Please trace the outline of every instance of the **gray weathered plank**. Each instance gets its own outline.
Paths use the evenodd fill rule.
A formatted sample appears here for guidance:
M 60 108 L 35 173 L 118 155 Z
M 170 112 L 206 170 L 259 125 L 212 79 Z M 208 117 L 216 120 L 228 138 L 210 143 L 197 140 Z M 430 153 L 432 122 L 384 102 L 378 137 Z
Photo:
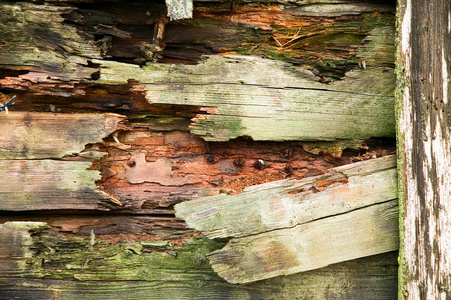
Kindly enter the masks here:
M 280 228 L 287 228 L 319 219 L 348 212 L 357 209 L 397 198 L 397 180 L 396 159 L 394 155 L 342 166 L 331 169 L 325 174 L 300 180 L 288 179 L 250 187 L 246 188 L 241 194 L 232 196 L 223 194 L 197 199 L 175 205 L 176 216 L 185 220 L 189 227 L 200 231 L 209 238 L 236 237 L 256 234 Z
M 293 228 L 281 229 L 265 233 L 239 238 L 232 238 L 225 247 L 208 255 L 213 269 L 222 277 L 231 283 L 244 283 L 321 268 L 331 264 L 358 258 L 397 250 L 399 246 L 398 225 L 398 203 L 396 199 L 383 203 L 367 207 L 336 216 L 322 219 L 299 225 Z
M 411 0 L 400 0 L 398 4 L 398 11 L 397 88 L 398 149 L 400 176 L 399 202 L 400 206 L 400 229 L 401 243 L 400 248 L 399 299 L 415 300 L 420 299 L 451 299 L 451 139 L 451 2 L 447 0 L 436 0 L 427 2 Z
M 99 171 L 88 169 L 92 166 L 90 162 L 46 160 L 0 160 L 0 211 L 54 210 L 58 209 L 97 210 L 104 210 L 108 209 L 101 202 L 109 199 L 109 196 L 99 191 L 95 182 L 101 178 Z
M 110 84 L 126 83 L 130 78 L 139 82 L 135 88 L 145 90 L 149 102 L 155 104 L 166 104 L 189 105 L 204 107 L 205 114 L 199 114 L 193 121 L 191 131 L 209 141 L 225 141 L 245 135 L 256 140 L 315 140 L 362 139 L 371 137 L 394 136 L 395 129 L 393 92 L 394 88 L 394 75 L 390 68 L 388 72 L 383 68 L 372 68 L 368 65 L 363 69 L 349 72 L 344 79 L 327 85 L 319 82 L 319 78 L 307 70 L 281 62 L 257 57 L 241 56 L 208 56 L 198 65 L 171 65 L 149 64 L 142 68 L 125 64 L 103 61 L 94 61 L 106 67 L 101 72 L 99 83 Z
M 235 285 L 228 283 L 216 275 L 209 265 L 205 254 L 212 251 L 217 243 L 203 239 L 184 243 L 184 247 L 171 249 L 172 253 L 177 253 L 177 258 L 162 251 L 144 251 L 145 247 L 135 243 L 123 243 L 109 246 L 101 242 L 82 239 L 53 237 L 42 232 L 47 224 L 39 222 L 11 222 L 0 225 L 0 294 L 9 299 L 15 298 L 28 299 L 80 299 L 80 295 L 90 298 L 98 297 L 112 299 L 265 299 L 334 299 L 346 289 L 344 299 L 395 299 L 397 276 L 396 252 L 351 261 L 330 266 L 319 270 L 275 278 L 245 285 Z
M 19 112 L 11 112 L 7 115 L 4 114 L 0 115 L 0 159 L 26 159 L 59 158 L 76 154 L 84 150 L 87 144 L 93 144 L 101 141 L 106 137 L 118 129 L 118 125 L 125 117 L 115 114 L 63 114 Z

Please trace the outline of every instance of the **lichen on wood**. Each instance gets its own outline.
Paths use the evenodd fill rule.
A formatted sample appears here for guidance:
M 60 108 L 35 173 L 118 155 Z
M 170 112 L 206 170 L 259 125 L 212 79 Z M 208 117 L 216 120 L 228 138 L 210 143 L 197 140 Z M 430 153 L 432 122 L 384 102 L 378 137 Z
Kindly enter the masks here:
M 120 299 L 135 299 L 139 296 L 155 299 L 175 298 L 180 299 L 229 299 L 232 294 L 234 299 L 247 299 L 260 295 L 264 298 L 290 299 L 307 297 L 326 298 L 332 293 L 341 293 L 344 287 L 349 294 L 362 296 L 362 292 L 373 297 L 377 295 L 378 299 L 391 299 L 396 286 L 396 253 L 357 260 L 331 266 L 321 270 L 271 279 L 246 285 L 234 285 L 228 283 L 216 275 L 209 265 L 206 254 L 224 244 L 220 242 L 210 241 L 204 238 L 186 241 L 183 247 L 170 248 L 149 248 L 143 243 L 120 243 L 113 245 L 94 239 L 94 244 L 89 239 L 67 238 L 49 235 L 47 225 L 42 222 L 8 222 L 0 226 L 0 279 L 2 295 L 46 297 L 47 298 L 76 299 L 80 297 L 80 293 L 91 296 L 100 295 Z
M 0 186 L 0 210 L 5 211 L 18 211 L 68 209 L 75 209 L 106 210 L 109 208 L 101 203 L 108 202 L 109 196 L 103 193 L 99 192 L 99 187 L 94 183 L 101 179 L 99 171 L 89 170 L 92 162 L 46 160 L 0 160 L 0 179 L 2 183 Z
M 232 196 L 220 195 L 198 199 L 175 205 L 176 216 L 185 220 L 190 227 L 200 231 L 210 238 L 233 237 L 223 249 L 213 252 L 209 256 L 213 269 L 230 283 L 243 283 L 320 268 L 332 263 L 396 250 L 398 246 L 397 210 L 396 161 L 394 155 L 381 158 L 347 165 L 331 169 L 324 175 L 298 180 L 283 180 L 255 186 L 245 189 L 242 194 Z M 327 236 L 327 239 L 317 238 Z
M 152 104 L 165 104 L 188 105 L 219 108 L 216 113 L 198 115 L 193 121 L 191 131 L 209 141 L 224 141 L 243 136 L 250 137 L 255 140 L 323 140 L 368 138 L 394 135 L 393 93 L 394 83 L 394 76 L 391 72 L 385 73 L 380 69 L 370 69 L 351 72 L 349 78 L 329 85 L 320 84 L 310 71 L 288 65 L 283 63 L 255 57 L 237 56 L 222 57 L 210 56 L 196 66 L 150 64 L 143 68 L 110 62 L 104 64 L 106 68 L 102 70 L 98 82 L 105 84 L 124 83 L 131 77 L 145 87 L 147 100 Z

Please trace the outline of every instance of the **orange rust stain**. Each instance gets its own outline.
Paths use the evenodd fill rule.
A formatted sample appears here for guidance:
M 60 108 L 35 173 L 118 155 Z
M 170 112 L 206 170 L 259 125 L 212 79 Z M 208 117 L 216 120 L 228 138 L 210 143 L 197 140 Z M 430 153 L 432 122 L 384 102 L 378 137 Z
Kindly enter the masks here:
M 339 183 L 344 184 L 348 183 L 348 179 L 346 178 L 342 179 L 329 181 L 327 180 L 318 180 L 313 183 L 313 187 L 315 192 L 320 192 L 324 190 L 329 186 L 333 184 Z

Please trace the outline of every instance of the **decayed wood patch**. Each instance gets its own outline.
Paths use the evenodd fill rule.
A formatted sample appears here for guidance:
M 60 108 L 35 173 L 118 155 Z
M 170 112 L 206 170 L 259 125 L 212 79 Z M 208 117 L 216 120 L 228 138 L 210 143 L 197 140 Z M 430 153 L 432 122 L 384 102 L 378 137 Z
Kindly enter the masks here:
M 235 237 L 222 249 L 210 254 L 211 265 L 221 276 L 232 283 L 242 283 L 324 267 L 329 264 L 375 254 L 396 250 L 398 246 L 397 209 L 396 161 L 394 155 L 381 158 L 343 166 L 329 170 L 325 175 L 299 180 L 285 180 L 248 188 L 240 195 L 230 196 L 220 195 L 182 203 L 175 206 L 177 216 L 184 219 L 190 227 L 199 230 L 211 238 L 224 237 Z
M 80 296 L 80 292 L 92 294 L 98 293 L 100 287 L 103 297 L 126 299 L 134 299 L 138 296 L 155 299 L 225 299 L 233 295 L 233 299 L 248 299 L 261 294 L 263 298 L 290 299 L 312 297 L 323 299 L 333 294 L 341 293 L 344 288 L 348 294 L 357 295 L 362 299 L 373 299 L 376 294 L 379 299 L 392 299 L 396 288 L 396 274 L 397 270 L 396 253 L 361 259 L 331 266 L 320 270 L 271 279 L 246 285 L 235 285 L 228 283 L 216 275 L 209 265 L 206 255 L 224 244 L 203 238 L 185 242 L 183 247 L 173 247 L 163 242 L 124 242 L 112 245 L 98 240 L 94 233 L 88 238 L 65 238 L 49 235 L 46 224 L 42 222 L 8 222 L 0 226 L 0 282 L 4 284 L 0 288 L 2 295 L 10 298 L 35 296 L 39 298 L 51 299 L 57 296 L 66 299 L 74 299 Z
M 0 159 L 31 159 L 54 158 L 61 158 L 79 153 L 84 150 L 87 144 L 94 144 L 100 142 L 119 128 L 119 124 L 126 117 L 116 114 L 61 114 L 45 113 L 23 112 L 10 112 L 9 115 L 0 115 Z

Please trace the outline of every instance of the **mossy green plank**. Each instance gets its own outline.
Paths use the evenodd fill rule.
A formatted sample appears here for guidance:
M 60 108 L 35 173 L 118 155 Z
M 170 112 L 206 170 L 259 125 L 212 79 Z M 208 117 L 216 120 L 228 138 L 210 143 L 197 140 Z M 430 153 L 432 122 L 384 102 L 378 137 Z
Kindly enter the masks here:
M 0 160 L 0 211 L 23 211 L 42 210 L 73 209 L 82 210 L 86 209 L 93 210 L 106 210 L 107 208 L 102 203 L 108 199 L 108 196 L 99 192 L 95 182 L 101 179 L 99 171 L 88 169 L 92 166 L 92 162 L 47 160 Z
M 60 158 L 76 154 L 84 150 L 87 144 L 94 144 L 100 142 L 106 137 L 118 129 L 118 125 L 125 117 L 115 114 L 65 114 L 22 112 L 10 112 L 8 115 L 4 114 L 0 115 L 0 159 L 27 159 Z
M 209 56 L 197 65 L 169 65 L 149 64 L 142 69 L 112 62 L 105 62 L 105 67 L 101 72 L 99 83 L 124 83 L 129 79 L 136 79 L 146 89 L 148 101 L 153 104 L 170 104 L 217 108 L 217 110 L 211 109 L 209 114 L 199 114 L 193 121 L 192 132 L 209 141 L 225 141 L 245 135 L 256 140 L 316 140 L 361 139 L 373 137 L 392 137 L 395 133 L 394 106 L 394 75 L 391 68 L 370 68 L 352 71 L 343 79 L 330 84 L 322 84 L 310 71 L 281 62 L 249 56 Z
M 275 278 L 244 285 L 235 285 L 228 283 L 216 275 L 209 265 L 206 254 L 224 244 L 203 238 L 186 241 L 183 247 L 149 252 L 142 251 L 139 243 L 123 243 L 112 245 L 94 240 L 94 244 L 90 239 L 54 237 L 45 233 L 45 223 L 8 222 L 0 226 L 0 256 L 3 260 L 0 264 L 0 293 L 6 297 L 20 297 L 24 299 L 54 299 L 58 300 L 85 299 L 173 299 L 330 299 L 340 298 L 351 299 L 356 296 L 360 299 L 393 299 L 396 292 L 396 253 L 375 256 L 334 265 L 319 270 Z M 81 274 L 87 274 L 86 278 Z
M 332 216 L 349 212 L 353 210 L 397 199 L 397 180 L 396 159 L 394 155 L 347 165 L 330 169 L 326 174 L 299 180 L 287 179 L 249 187 L 237 195 L 228 195 L 224 194 L 196 199 L 175 205 L 176 216 L 185 221 L 189 227 L 201 232 L 210 238 L 240 237 L 263 233 L 283 228 L 291 228 L 297 225 Z M 326 185 L 320 191 L 315 188 L 319 184 Z
M 89 58 L 96 58 L 101 59 L 100 48 L 96 46 L 92 38 L 87 34 L 79 31 L 73 26 L 64 22 L 63 14 L 69 14 L 74 11 L 74 7 L 61 5 L 55 6 L 47 4 L 36 4 L 28 2 L 0 2 L 0 34 L 2 38 L 2 47 L 0 47 L 0 65 L 5 65 L 12 69 L 46 72 L 45 77 L 56 77 L 64 80 L 77 79 L 88 79 L 97 70 L 87 67 Z

